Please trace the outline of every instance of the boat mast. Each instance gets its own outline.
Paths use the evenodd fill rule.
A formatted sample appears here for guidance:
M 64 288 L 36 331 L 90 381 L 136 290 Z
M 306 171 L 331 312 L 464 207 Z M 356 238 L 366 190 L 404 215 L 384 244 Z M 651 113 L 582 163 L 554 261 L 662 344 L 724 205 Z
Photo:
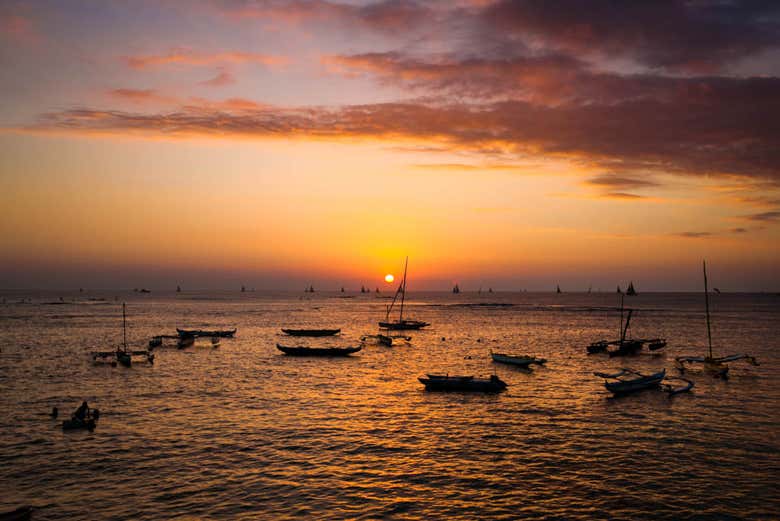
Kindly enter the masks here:
M 127 351 L 126 330 L 126 312 L 125 308 L 126 306 L 124 302 L 123 303 L 123 346 L 125 351 Z
M 403 310 L 404 303 L 406 290 L 407 275 L 408 261 L 408 255 L 405 260 L 405 264 L 404 275 L 402 285 L 402 291 L 400 309 L 399 318 L 399 322 L 402 322 Z
M 709 309 L 708 290 L 706 268 L 706 261 L 703 261 L 704 284 L 706 319 L 708 339 L 709 358 L 712 359 L 713 358 L 711 337 L 710 316 Z
M 623 294 L 621 293 L 620 314 L 620 318 L 619 335 L 621 335 L 621 339 L 622 341 L 623 321 L 623 315 L 624 307 Z

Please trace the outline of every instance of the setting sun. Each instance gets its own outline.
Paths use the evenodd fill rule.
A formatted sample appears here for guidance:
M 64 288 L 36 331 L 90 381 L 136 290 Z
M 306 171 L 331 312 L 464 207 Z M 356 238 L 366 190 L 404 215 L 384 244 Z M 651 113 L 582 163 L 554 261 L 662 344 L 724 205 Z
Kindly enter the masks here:
M 394 276 L 391 274 L 387 274 L 384 278 L 384 280 L 388 283 L 392 283 L 394 280 Z

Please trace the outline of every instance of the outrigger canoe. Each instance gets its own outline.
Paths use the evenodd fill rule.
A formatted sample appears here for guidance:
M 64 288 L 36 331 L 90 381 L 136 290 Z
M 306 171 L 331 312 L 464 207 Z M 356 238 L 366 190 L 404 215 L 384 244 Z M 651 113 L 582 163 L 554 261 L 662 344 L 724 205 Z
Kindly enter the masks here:
M 428 374 L 424 377 L 417 378 L 425 387 L 426 391 L 446 391 L 475 392 L 496 393 L 505 390 L 508 385 L 497 376 L 493 375 L 488 378 L 476 378 L 472 376 L 457 376 Z
M 319 337 L 332 336 L 340 333 L 341 329 L 296 329 L 282 328 L 282 332 L 288 335 L 293 336 L 315 337 Z
M 338 348 L 340 347 L 319 347 L 285 346 L 277 344 L 278 349 L 287 355 L 296 356 L 316 356 L 325 357 L 348 356 L 361 350 L 362 346 Z

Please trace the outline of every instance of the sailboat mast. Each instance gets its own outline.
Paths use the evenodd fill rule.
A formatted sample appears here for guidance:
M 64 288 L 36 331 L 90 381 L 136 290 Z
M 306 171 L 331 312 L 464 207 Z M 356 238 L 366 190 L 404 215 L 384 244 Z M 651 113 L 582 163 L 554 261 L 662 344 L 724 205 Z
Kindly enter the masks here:
M 126 306 L 124 302 L 123 303 L 123 344 L 125 352 L 127 350 L 126 331 Z
M 408 255 L 405 260 L 405 265 L 403 281 L 402 286 L 402 291 L 400 309 L 399 318 L 399 322 L 403 321 L 402 320 L 404 303 L 406 290 L 407 275 L 408 261 Z
M 621 293 L 620 314 L 620 320 L 619 335 L 621 335 L 621 339 L 622 341 L 623 321 L 624 303 L 623 299 L 623 295 Z
M 711 336 L 710 317 L 709 308 L 708 289 L 706 269 L 706 261 L 703 261 L 704 284 L 706 319 L 708 339 L 709 358 L 713 358 Z

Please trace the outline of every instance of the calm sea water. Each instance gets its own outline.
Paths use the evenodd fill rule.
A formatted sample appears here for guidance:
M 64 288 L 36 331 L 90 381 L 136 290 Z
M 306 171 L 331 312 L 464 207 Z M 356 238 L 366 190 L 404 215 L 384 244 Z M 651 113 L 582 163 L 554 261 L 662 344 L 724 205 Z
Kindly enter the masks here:
M 655 390 L 613 400 L 593 373 L 627 366 L 646 371 L 673 370 L 674 355 L 705 353 L 706 335 L 701 294 L 642 294 L 626 301 L 638 310 L 632 322 L 633 336 L 669 338 L 667 353 L 620 358 L 584 354 L 588 342 L 618 335 L 615 294 L 412 294 L 407 315 L 433 323 L 426 331 L 411 332 L 411 345 L 388 348 L 370 344 L 354 357 L 328 360 L 284 357 L 274 344 L 297 342 L 279 335 L 280 326 L 342 327 L 343 335 L 327 343 L 354 346 L 362 334 L 374 333 L 388 301 L 371 295 L 345 299 L 319 292 L 309 299 L 296 294 L 225 293 L 139 294 L 89 294 L 107 301 L 88 302 L 82 293 L 77 303 L 46 304 L 60 295 L 6 294 L 0 314 L 0 512 L 28 503 L 39 507 L 36 519 L 420 519 L 780 519 L 780 296 L 713 294 L 713 338 L 717 354 L 748 352 L 759 357 L 760 368 L 734 362 L 728 382 L 693 373 L 694 391 L 671 398 Z M 206 343 L 189 350 L 160 349 L 154 366 L 94 367 L 87 353 L 114 348 L 121 339 L 121 304 L 127 300 L 129 342 L 141 349 L 152 335 L 173 332 L 175 327 L 238 327 L 237 337 L 212 350 Z M 416 379 L 428 371 L 488 375 L 495 371 L 510 387 L 500 395 L 426 393 Z M 65 432 L 46 414 L 56 405 L 66 417 L 84 399 L 103 413 L 95 432 Z M 490 349 L 547 357 L 548 366 L 528 372 L 490 362 Z M 508 303 L 504 308 L 469 304 Z

